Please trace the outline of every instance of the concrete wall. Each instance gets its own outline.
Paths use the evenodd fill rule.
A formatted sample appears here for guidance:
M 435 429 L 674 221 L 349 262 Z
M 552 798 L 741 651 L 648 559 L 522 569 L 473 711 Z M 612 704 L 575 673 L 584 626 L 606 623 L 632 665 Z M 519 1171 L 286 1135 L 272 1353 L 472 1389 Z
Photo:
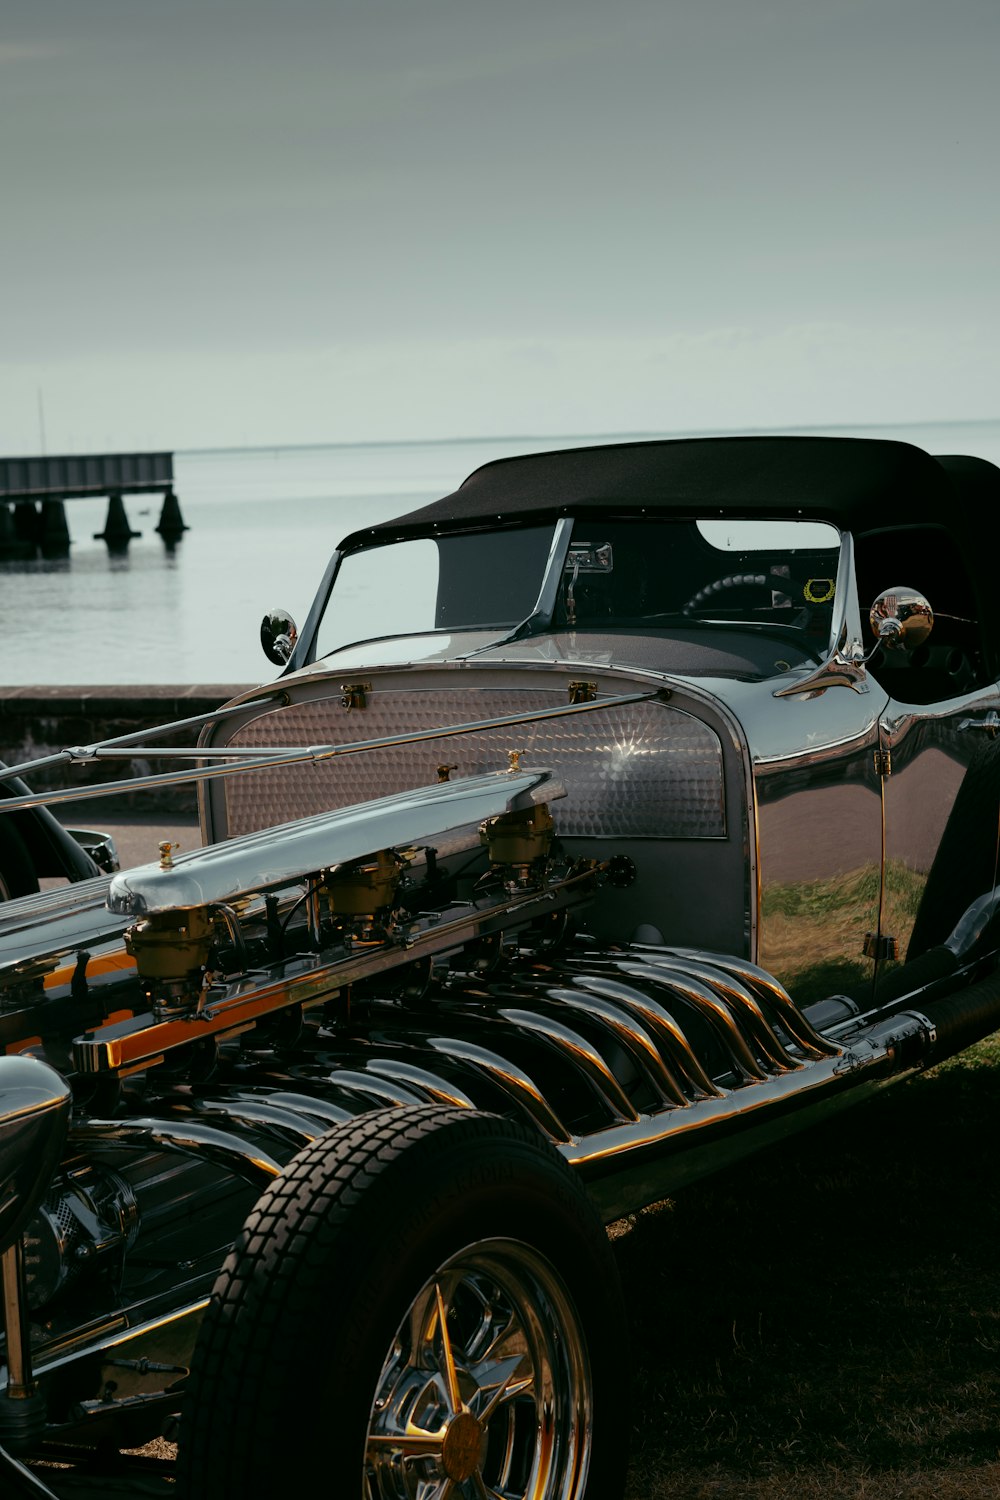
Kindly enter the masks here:
M 189 687 L 158 686 L 30 687 L 0 689 L 0 757 L 8 766 L 49 755 L 70 746 L 88 745 L 105 738 L 123 735 L 178 719 L 206 713 L 247 689 L 240 686 L 213 685 Z M 116 781 L 145 772 L 177 768 L 179 763 L 162 763 L 140 754 L 121 761 L 104 761 L 80 767 L 61 764 L 25 776 L 33 791 Z M 196 807 L 196 789 L 193 784 L 143 792 L 123 792 L 73 805 L 72 821 L 79 821 L 79 814 L 93 811 L 193 813 Z M 153 744 L 194 745 L 198 734 L 197 726 L 157 741 Z

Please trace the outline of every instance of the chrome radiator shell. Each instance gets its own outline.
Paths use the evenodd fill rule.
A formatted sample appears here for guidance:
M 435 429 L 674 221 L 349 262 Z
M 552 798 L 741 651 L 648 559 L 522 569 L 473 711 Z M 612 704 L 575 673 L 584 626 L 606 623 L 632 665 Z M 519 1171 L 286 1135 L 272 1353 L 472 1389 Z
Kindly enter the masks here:
M 554 812 L 557 832 L 565 836 L 630 838 L 722 839 L 727 833 L 722 748 L 718 733 L 694 713 L 663 701 L 634 703 L 574 718 L 444 738 L 448 726 L 555 707 L 567 702 L 567 686 L 574 674 L 565 670 L 507 675 L 472 670 L 373 674 L 364 710 L 344 709 L 340 684 L 317 677 L 296 685 L 294 701 L 277 709 L 248 705 L 246 721 L 230 720 L 203 736 L 205 746 L 250 748 L 299 744 L 336 744 L 412 731 L 443 733 L 422 747 L 387 747 L 333 763 L 275 768 L 206 789 L 206 834 L 213 838 L 236 836 L 281 821 L 412 788 L 434 780 L 439 762 L 456 766 L 455 777 L 479 776 L 504 765 L 511 748 L 522 751 L 526 764 L 544 764 L 568 789 L 568 801 Z M 620 693 L 622 681 L 601 690 Z

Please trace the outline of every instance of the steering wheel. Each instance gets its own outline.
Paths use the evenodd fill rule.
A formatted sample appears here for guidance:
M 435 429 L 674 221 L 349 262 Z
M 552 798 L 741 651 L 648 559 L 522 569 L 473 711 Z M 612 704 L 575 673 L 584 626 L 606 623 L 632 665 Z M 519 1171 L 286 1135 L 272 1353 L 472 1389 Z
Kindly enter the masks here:
M 772 608 L 784 607 L 785 600 L 790 608 L 829 603 L 833 599 L 835 583 L 832 578 L 810 577 L 805 583 L 782 572 L 770 571 L 742 572 L 726 575 L 703 586 L 682 607 L 682 613 L 686 615 L 706 609 L 714 603 L 724 603 L 719 597 L 733 590 L 749 588 L 768 591 Z M 775 603 L 773 595 L 781 595 L 781 602 Z

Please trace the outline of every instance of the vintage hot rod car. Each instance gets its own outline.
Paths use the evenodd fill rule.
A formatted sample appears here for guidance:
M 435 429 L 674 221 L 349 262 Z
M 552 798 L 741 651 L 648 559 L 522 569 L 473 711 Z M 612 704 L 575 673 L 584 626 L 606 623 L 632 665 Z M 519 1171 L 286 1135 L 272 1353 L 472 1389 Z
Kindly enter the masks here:
M 152 780 L 199 780 L 205 849 L 10 902 L 0 909 L 0 1218 L 4 1285 L 3 1478 L 29 1494 L 48 1493 L 33 1460 L 136 1445 L 179 1426 L 179 1486 L 190 1496 L 305 1494 L 317 1473 L 329 1494 L 383 1499 L 604 1500 L 620 1492 L 624 1463 L 620 1296 L 602 1224 L 948 1056 L 1000 1026 L 1000 627 L 982 521 L 1000 496 L 1000 473 L 986 462 L 862 439 L 752 438 L 622 444 L 489 463 L 446 500 L 346 539 L 301 630 L 275 611 L 261 633 L 282 675 L 202 723 L 189 770 L 171 749 Z M 121 741 L 66 751 L 70 763 L 134 755 Z

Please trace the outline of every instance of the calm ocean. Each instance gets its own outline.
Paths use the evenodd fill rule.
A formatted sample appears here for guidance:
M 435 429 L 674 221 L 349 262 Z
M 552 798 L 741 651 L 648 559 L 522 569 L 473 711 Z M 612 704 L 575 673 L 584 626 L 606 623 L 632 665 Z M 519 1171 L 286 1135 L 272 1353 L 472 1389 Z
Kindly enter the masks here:
M 509 454 L 612 440 L 596 436 L 178 452 L 175 456 L 175 489 L 189 530 L 173 552 L 168 552 L 155 532 L 161 497 L 130 496 L 125 504 L 133 529 L 143 532 L 123 557 L 109 555 L 104 544 L 91 538 L 104 524 L 106 501 L 74 500 L 66 505 L 73 547 L 67 560 L 0 564 L 0 682 L 9 685 L 253 683 L 275 675 L 259 648 L 259 622 L 265 609 L 281 605 L 302 622 L 331 550 L 347 532 L 447 494 L 481 463 Z M 858 435 L 901 439 L 938 453 L 970 453 L 1000 464 L 1000 421 L 855 428 Z M 827 429 L 846 436 L 852 429 Z

